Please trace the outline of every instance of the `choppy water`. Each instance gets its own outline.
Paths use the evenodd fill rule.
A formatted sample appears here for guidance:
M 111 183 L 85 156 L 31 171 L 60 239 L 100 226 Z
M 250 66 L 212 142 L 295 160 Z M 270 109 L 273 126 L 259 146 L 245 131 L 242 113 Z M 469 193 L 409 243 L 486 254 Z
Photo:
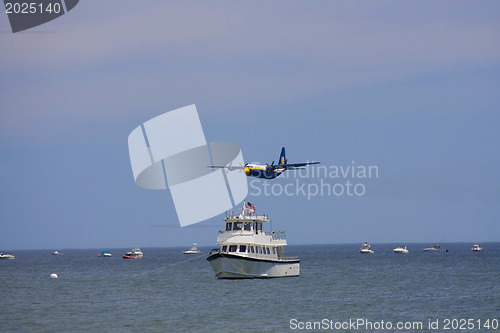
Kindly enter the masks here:
M 304 329 L 317 322 L 339 331 L 366 332 L 391 332 L 399 330 L 380 326 L 382 321 L 395 325 L 399 322 L 421 322 L 423 331 L 438 332 L 494 332 L 495 320 L 500 320 L 500 243 L 485 243 L 483 253 L 470 252 L 471 244 L 442 244 L 450 253 L 431 253 L 420 251 L 424 247 L 434 244 L 408 244 L 410 255 L 398 255 L 391 253 L 396 244 L 371 244 L 376 254 L 364 256 L 357 251 L 360 245 L 289 246 L 287 254 L 301 256 L 301 276 L 294 278 L 244 280 L 217 280 L 208 262 L 203 258 L 168 266 L 195 257 L 180 253 L 184 249 L 166 248 L 142 249 L 145 257 L 140 260 L 122 260 L 121 255 L 129 249 L 114 249 L 112 258 L 97 258 L 98 250 L 62 250 L 63 255 L 53 257 L 49 251 L 15 251 L 16 260 L 0 260 L 0 332 L 277 332 L 312 331 Z M 345 325 L 360 318 L 372 322 L 372 327 Z M 473 319 L 472 326 L 463 326 L 459 319 Z M 438 329 L 429 329 L 429 320 L 433 323 L 438 319 Z M 57 273 L 60 279 L 50 279 L 50 273 Z M 420 329 L 414 327 L 400 332 L 414 332 Z M 477 326 L 485 324 L 489 319 L 490 329 Z M 445 329 L 446 319 L 456 319 L 448 323 L 449 330 Z

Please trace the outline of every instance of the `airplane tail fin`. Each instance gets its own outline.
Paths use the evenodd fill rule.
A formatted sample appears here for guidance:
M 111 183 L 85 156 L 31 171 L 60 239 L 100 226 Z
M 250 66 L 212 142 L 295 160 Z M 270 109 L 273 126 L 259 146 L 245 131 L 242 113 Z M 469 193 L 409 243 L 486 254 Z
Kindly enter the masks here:
M 285 147 L 282 147 L 282 148 L 279 160 L 279 165 L 286 165 L 287 163 L 287 161 L 285 151 Z

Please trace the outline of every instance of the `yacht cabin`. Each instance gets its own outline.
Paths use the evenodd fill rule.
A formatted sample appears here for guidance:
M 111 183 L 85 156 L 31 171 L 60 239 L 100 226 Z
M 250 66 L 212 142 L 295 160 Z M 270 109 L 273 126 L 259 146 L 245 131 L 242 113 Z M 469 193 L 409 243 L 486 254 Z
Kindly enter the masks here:
M 285 259 L 283 256 L 284 251 L 283 246 L 287 245 L 284 231 L 268 232 L 264 231 L 264 223 L 269 222 L 267 215 L 259 216 L 246 216 L 241 214 L 236 216 L 232 215 L 226 218 L 225 231 L 219 231 L 219 235 L 216 242 L 221 246 L 220 252 L 229 254 L 261 259 L 276 260 Z

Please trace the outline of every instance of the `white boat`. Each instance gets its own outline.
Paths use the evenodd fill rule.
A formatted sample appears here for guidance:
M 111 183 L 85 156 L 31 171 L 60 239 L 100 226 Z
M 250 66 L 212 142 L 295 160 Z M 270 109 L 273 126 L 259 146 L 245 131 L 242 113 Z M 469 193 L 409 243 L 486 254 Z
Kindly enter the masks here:
M 220 247 L 211 251 L 207 259 L 212 267 L 217 278 L 266 278 L 296 276 L 300 275 L 300 259 L 297 257 L 288 257 L 284 256 L 284 248 L 287 244 L 284 231 L 266 232 L 263 227 L 269 220 L 266 215 L 260 216 L 249 216 L 244 214 L 234 215 L 233 212 L 230 216 L 225 218 L 225 231 L 220 231 L 217 239 L 217 243 Z
M 393 250 L 395 252 L 393 253 L 404 254 L 408 254 L 409 252 L 406 246 L 400 246 L 398 247 Z
M 370 244 L 367 242 L 365 242 L 362 247 L 361 247 L 359 251 L 361 252 L 359 253 L 367 254 L 367 253 L 371 254 L 375 253 L 374 252 L 371 248 Z
M 482 249 L 478 244 L 474 244 L 472 248 L 471 247 L 471 251 L 477 252 L 482 251 Z
M 52 252 L 52 255 L 60 255 L 61 253 L 56 250 L 57 251 Z
M 449 252 L 447 251 L 449 250 L 445 249 L 439 245 L 435 245 L 435 246 L 427 248 L 424 248 L 423 251 L 427 251 L 442 252 Z
M 193 243 L 193 246 L 188 250 L 182 252 L 185 254 L 197 254 L 202 253 L 197 247 L 197 243 Z
M 139 248 L 132 248 L 130 251 L 126 252 L 126 254 L 122 256 L 122 258 L 127 259 L 139 259 L 143 257 L 143 254 Z
M 15 259 L 15 256 L 9 253 L 2 253 L 4 252 L 0 253 L 0 259 Z
M 110 257 L 113 255 L 108 251 L 103 251 L 97 256 L 100 257 Z

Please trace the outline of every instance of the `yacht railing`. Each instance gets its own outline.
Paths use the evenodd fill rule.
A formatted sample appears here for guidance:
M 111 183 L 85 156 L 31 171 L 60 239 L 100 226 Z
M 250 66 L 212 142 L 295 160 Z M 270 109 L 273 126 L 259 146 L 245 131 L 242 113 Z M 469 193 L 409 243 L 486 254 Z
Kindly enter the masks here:
M 275 240 L 286 240 L 286 236 L 284 231 L 275 231 L 271 232 L 265 232 L 265 235 L 270 236 L 272 236 L 272 239 Z
M 286 238 L 285 231 L 280 231 L 264 232 L 259 230 L 258 233 L 263 233 L 267 236 L 271 236 L 273 240 L 286 240 Z M 234 230 L 228 232 L 233 232 L 233 234 L 248 234 L 248 231 L 250 230 Z M 219 230 L 218 233 L 221 234 L 228 231 L 224 230 Z M 252 233 L 256 231 L 252 230 Z

